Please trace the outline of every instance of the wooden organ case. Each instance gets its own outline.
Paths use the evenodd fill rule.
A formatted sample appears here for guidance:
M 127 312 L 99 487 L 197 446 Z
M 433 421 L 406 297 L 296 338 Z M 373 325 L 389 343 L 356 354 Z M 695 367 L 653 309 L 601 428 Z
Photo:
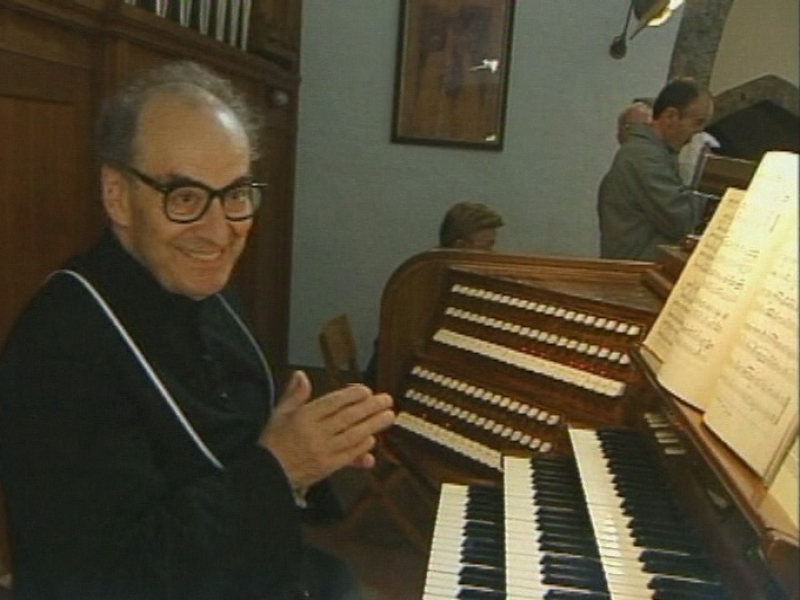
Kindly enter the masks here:
M 383 293 L 378 356 L 378 387 L 395 395 L 398 423 L 384 437 L 385 446 L 396 453 L 410 471 L 437 492 L 445 484 L 503 487 L 505 458 L 574 460 L 576 431 L 634 431 L 641 449 L 658 457 L 661 480 L 682 507 L 723 583 L 726 597 L 745 600 L 798 598 L 798 533 L 786 514 L 766 495 L 765 486 L 701 426 L 699 416 L 663 391 L 652 379 L 638 353 L 638 345 L 660 310 L 668 281 L 677 277 L 676 252 L 667 252 L 661 264 L 436 250 L 411 258 L 394 272 Z M 424 597 L 452 597 L 433 592 Z

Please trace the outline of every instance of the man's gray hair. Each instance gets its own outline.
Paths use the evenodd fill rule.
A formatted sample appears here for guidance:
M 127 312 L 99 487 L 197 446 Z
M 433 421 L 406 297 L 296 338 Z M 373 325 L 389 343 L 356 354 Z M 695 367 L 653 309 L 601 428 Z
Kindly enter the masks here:
M 104 104 L 96 131 L 96 153 L 99 164 L 107 164 L 120 167 L 132 165 L 135 158 L 135 140 L 139 116 L 144 106 L 154 94 L 165 93 L 205 102 L 215 100 L 231 111 L 241 124 L 248 138 L 251 161 L 259 157 L 259 136 L 262 122 L 261 117 L 248 103 L 243 94 L 236 89 L 231 82 L 197 63 L 186 61 L 168 63 L 145 72 L 132 80 Z

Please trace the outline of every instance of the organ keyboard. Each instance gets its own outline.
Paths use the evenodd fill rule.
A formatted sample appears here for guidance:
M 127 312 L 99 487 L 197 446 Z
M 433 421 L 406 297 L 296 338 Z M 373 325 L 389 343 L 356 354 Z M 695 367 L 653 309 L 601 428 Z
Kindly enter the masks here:
M 582 298 L 516 280 L 501 280 L 465 270 L 451 270 L 435 319 L 428 347 L 414 356 L 398 393 L 398 428 L 426 441 L 452 460 L 460 459 L 463 471 L 491 479 L 500 476 L 502 452 L 533 454 L 564 453 L 568 445 L 565 423 L 578 421 L 591 414 L 593 424 L 621 424 L 640 379 L 633 366 L 630 351 L 645 333 L 654 315 L 645 311 Z
M 424 594 L 426 600 L 453 598 L 493 598 L 513 600 L 581 600 L 610 599 L 705 600 L 734 598 L 724 584 L 697 531 L 674 497 L 659 466 L 641 436 L 629 430 L 569 430 L 576 457 L 505 457 L 503 489 L 477 485 L 444 484 L 441 492 Z

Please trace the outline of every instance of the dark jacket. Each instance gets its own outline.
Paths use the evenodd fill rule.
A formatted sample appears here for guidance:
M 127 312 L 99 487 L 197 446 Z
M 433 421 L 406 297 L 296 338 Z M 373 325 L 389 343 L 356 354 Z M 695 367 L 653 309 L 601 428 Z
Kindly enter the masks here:
M 88 291 L 73 277 L 63 274 L 52 275 L 19 319 L 0 358 L 0 468 L 10 516 L 15 600 L 230 599 L 283 597 L 276 591 L 296 578 L 301 552 L 300 516 L 284 473 L 273 456 L 255 443 L 269 414 L 273 393 L 271 380 L 251 342 L 215 295 L 199 302 L 166 292 L 109 234 L 92 250 L 67 265 L 91 281 L 123 323 L 205 445 L 225 467 L 217 468 L 199 449 Z

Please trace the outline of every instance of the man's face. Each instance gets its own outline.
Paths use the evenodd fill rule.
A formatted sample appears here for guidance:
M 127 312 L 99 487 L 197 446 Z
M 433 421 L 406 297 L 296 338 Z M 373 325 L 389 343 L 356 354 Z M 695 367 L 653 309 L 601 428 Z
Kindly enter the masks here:
M 171 222 L 164 214 L 162 193 L 107 166 L 104 170 L 104 201 L 115 229 L 122 243 L 153 275 L 166 290 L 196 299 L 204 298 L 221 290 L 226 284 L 244 247 L 253 220 L 232 222 L 225 219 L 219 199 L 215 198 L 201 220 L 186 224 Z M 219 105 L 191 102 L 176 96 L 160 95 L 149 100 L 140 116 L 135 146 L 135 168 L 162 183 L 168 184 L 178 178 L 189 178 L 217 189 L 249 174 L 250 159 L 248 139 L 241 126 L 231 113 Z M 116 192 L 107 184 L 117 182 Z
M 471 249 L 488 251 L 492 251 L 495 245 L 497 234 L 496 229 L 492 228 L 478 230 L 467 236 L 462 247 Z
M 677 152 L 697 133 L 701 132 L 710 120 L 713 114 L 713 102 L 709 96 L 701 95 L 682 112 L 672 108 L 666 109 L 672 111 L 669 127 L 665 136 L 665 140 L 670 147 Z

